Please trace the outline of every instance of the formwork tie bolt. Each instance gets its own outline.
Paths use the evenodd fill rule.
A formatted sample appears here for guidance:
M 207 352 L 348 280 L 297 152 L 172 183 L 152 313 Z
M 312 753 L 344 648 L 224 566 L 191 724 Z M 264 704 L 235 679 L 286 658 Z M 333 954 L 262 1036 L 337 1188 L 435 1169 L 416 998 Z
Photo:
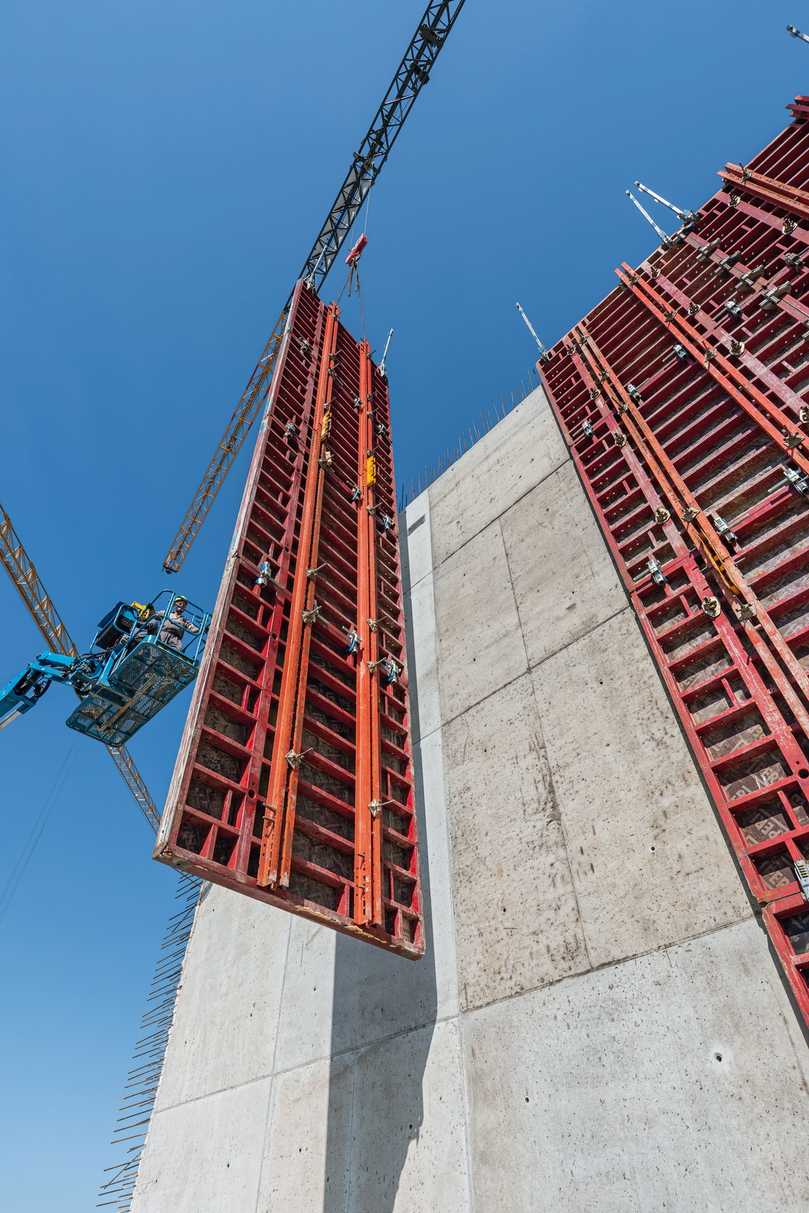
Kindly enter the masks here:
M 713 522 L 717 532 L 724 542 L 734 546 L 738 543 L 738 537 L 727 522 L 720 514 L 716 513 L 713 516 Z
M 654 557 L 649 557 L 647 561 L 647 569 L 654 583 L 659 586 L 663 586 L 667 583 L 667 579 L 658 562 Z
M 797 860 L 793 863 L 796 879 L 800 887 L 803 898 L 809 902 L 809 862 L 805 859 Z
M 302 612 L 302 620 L 305 625 L 310 625 L 315 623 L 321 614 L 321 607 L 316 601 L 311 609 L 304 609 Z
M 295 752 L 293 749 L 286 753 L 285 759 L 291 769 L 298 769 L 301 765 L 306 755 L 311 751 L 313 747 L 308 747 L 307 749 L 301 752 Z
M 333 456 L 331 451 L 325 448 L 318 461 L 319 466 L 325 470 L 327 470 L 331 468 L 333 464 Z
M 683 522 L 693 522 L 699 512 L 693 505 L 688 505 L 683 511 Z
M 784 433 L 784 438 L 786 447 L 791 450 L 802 445 L 804 441 L 804 435 L 798 432 L 790 433 L 785 430 Z
M 710 618 L 717 618 L 721 612 L 721 605 L 718 599 L 714 596 L 706 596 L 701 603 L 701 608 L 704 614 Z
M 745 347 L 745 341 L 733 338 L 729 344 L 729 348 L 731 356 L 738 357 L 744 353 Z
M 322 562 L 320 565 L 313 567 L 307 569 L 306 574 L 307 579 L 314 579 L 321 570 L 327 566 L 328 562 Z
M 593 426 L 589 420 L 584 420 L 582 427 L 583 432 L 588 438 L 592 438 L 593 434 Z
M 662 525 L 668 521 L 671 516 L 669 510 L 663 506 L 658 506 L 655 511 L 655 520 L 658 525 Z
M 809 494 L 809 477 L 802 476 L 799 470 L 782 464 L 781 466 L 784 476 L 784 483 L 795 490 L 798 494 L 803 496 Z
M 797 222 L 788 217 L 784 219 L 782 230 L 782 234 L 787 236 L 792 234 L 797 226 Z
M 377 818 L 381 813 L 383 808 L 388 805 L 395 803 L 395 801 L 389 799 L 384 801 L 376 800 L 372 800 L 369 804 L 369 810 L 372 817 Z
M 630 398 L 636 403 L 640 403 L 642 398 L 640 391 L 635 385 L 631 383 L 627 385 L 627 392 Z
M 801 424 L 805 424 L 809 423 L 809 406 L 804 405 L 800 407 L 799 412 L 799 421 Z
M 619 448 L 623 447 L 626 442 L 626 437 L 620 430 L 612 430 L 612 438 L 615 446 Z
M 750 603 L 737 603 L 735 606 L 735 613 L 740 622 L 747 622 L 755 619 L 756 615 L 755 609 Z

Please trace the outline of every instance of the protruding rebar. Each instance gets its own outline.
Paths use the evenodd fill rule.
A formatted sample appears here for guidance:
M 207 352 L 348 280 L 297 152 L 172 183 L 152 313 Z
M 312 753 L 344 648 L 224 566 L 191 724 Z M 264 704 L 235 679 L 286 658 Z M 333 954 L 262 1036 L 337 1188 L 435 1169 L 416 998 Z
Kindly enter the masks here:
M 386 376 L 385 364 L 390 344 L 394 331 L 392 327 L 388 334 L 383 352 L 382 358 L 379 365 L 379 371 L 381 375 Z
M 683 223 L 693 223 L 697 218 L 696 212 L 683 210 L 656 192 L 639 181 L 635 181 L 635 186 L 642 192 L 647 194 L 660 204 L 672 211 Z
M 547 353 L 546 348 L 536 332 L 520 303 L 516 302 L 516 307 L 539 350 L 542 357 Z
M 672 239 L 655 221 L 651 215 L 632 192 L 628 188 L 625 192 L 637 209 L 652 228 L 658 237 L 661 243 L 665 247 L 669 247 L 672 243 Z

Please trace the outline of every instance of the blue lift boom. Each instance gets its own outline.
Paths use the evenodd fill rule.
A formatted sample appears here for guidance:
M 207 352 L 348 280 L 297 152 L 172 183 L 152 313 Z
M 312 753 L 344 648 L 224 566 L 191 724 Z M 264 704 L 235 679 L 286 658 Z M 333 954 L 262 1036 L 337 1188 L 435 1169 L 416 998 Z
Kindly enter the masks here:
M 33 708 L 53 682 L 71 685 L 80 701 L 66 721 L 68 726 L 113 748 L 122 746 L 197 676 L 211 615 L 167 589 L 148 604 L 118 602 L 99 622 L 90 650 L 82 654 L 44 652 L 30 662 L 24 671 L 0 690 L 0 730 Z

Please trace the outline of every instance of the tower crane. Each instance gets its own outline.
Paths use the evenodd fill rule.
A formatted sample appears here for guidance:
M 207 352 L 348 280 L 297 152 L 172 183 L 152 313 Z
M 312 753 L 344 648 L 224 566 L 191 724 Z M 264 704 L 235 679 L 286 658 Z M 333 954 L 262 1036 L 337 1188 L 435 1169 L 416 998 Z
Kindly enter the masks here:
M 32 709 L 53 681 L 69 684 L 80 698 L 68 721 L 69 726 L 106 744 L 106 748 L 144 816 L 155 830 L 159 827 L 159 812 L 124 742 L 196 676 L 210 616 L 189 604 L 183 597 L 166 590 L 149 604 L 117 602 L 100 622 L 90 650 L 80 653 L 4 508 L 0 504 L 0 560 L 49 649 L 27 664 L 25 670 L 0 689 L 0 729 Z
M 353 160 L 298 276 L 317 290 L 325 280 L 360 209 L 383 166 L 458 17 L 466 0 L 433 0 L 426 7 L 417 28 Z M 164 559 L 163 566 L 167 573 L 177 572 L 182 566 L 260 410 L 271 381 L 275 359 L 282 338 L 291 299 L 290 293 L 210 461 Z

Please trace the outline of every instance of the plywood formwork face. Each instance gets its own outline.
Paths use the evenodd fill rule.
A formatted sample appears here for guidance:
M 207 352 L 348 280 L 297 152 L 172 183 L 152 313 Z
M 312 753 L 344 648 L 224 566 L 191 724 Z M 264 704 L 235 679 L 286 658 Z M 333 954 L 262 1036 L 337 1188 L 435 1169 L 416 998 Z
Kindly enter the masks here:
M 751 895 L 755 899 L 800 1011 L 809 1025 L 809 905 L 800 878 L 809 849 L 809 250 L 809 104 L 800 97 L 793 108 L 796 121 L 747 166 L 725 166 L 723 187 L 670 245 L 659 250 L 636 270 L 625 264 L 617 271 L 621 284 L 538 364 L 549 398 Z
M 404 632 L 387 380 L 372 363 L 367 342 L 356 342 L 339 322 L 339 308 L 325 306 L 309 287 L 297 284 L 212 623 L 207 651 L 174 773 L 155 854 L 162 861 L 413 958 L 424 951 L 405 663 Z

